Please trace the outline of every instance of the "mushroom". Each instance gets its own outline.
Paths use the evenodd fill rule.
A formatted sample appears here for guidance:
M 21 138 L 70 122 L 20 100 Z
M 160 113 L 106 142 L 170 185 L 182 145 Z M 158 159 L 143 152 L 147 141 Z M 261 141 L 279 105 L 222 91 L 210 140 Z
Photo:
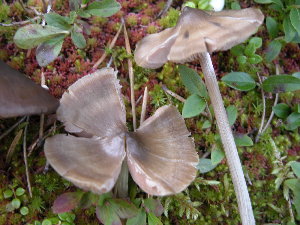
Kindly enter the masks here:
M 168 61 L 180 63 L 189 62 L 199 58 L 212 105 L 214 110 L 216 119 L 232 178 L 238 202 L 239 209 L 243 224 L 255 224 L 252 207 L 241 164 L 230 126 L 228 120 L 209 53 L 222 50 L 227 50 L 236 45 L 244 41 L 251 35 L 256 32 L 258 27 L 262 24 L 264 17 L 260 10 L 252 8 L 237 10 L 228 10 L 217 12 L 204 11 L 187 7 L 185 7 L 176 26 L 165 30 L 159 33 L 148 35 L 137 44 L 134 58 L 138 65 L 147 68 L 158 68 Z
M 40 86 L 36 84 L 21 73 L 13 69 L 6 64 L 2 61 L 0 61 L 0 118 L 5 118 L 28 115 L 47 113 L 51 113 L 55 112 L 60 102 L 52 96 L 45 90 Z
M 143 122 L 136 132 L 128 132 L 126 125 L 126 110 L 120 92 L 121 87 L 112 68 L 104 68 L 82 78 L 73 84 L 63 95 L 57 113 L 57 118 L 65 124 L 65 130 L 75 135 L 59 134 L 47 139 L 44 148 L 46 158 L 53 168 L 62 176 L 80 188 L 100 194 L 110 191 L 115 184 L 120 172 L 123 160 L 127 159 L 128 167 L 134 181 L 148 194 L 162 196 L 178 193 L 185 189 L 196 177 L 198 158 L 193 141 L 178 110 L 173 106 L 164 106 L 158 109 L 155 114 Z M 81 137 L 82 132 L 90 134 L 89 137 Z

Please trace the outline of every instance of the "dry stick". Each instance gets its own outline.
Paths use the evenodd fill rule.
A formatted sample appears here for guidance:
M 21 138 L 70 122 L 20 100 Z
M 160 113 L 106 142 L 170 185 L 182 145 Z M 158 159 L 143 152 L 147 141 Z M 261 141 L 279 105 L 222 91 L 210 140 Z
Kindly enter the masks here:
M 23 132 L 22 128 L 21 130 L 19 130 L 17 134 L 14 138 L 8 150 L 6 157 L 5 164 L 7 165 L 11 160 L 13 154 L 15 150 L 16 146 L 19 142 L 22 136 Z
M 262 131 L 263 134 L 268 127 L 273 118 L 274 114 L 274 113 L 273 109 L 268 120 L 265 126 Z M 279 94 L 277 93 L 276 92 L 275 99 L 273 107 L 277 105 L 279 97 Z M 279 66 L 280 65 L 276 64 L 276 75 L 279 75 Z
M 168 89 L 165 85 L 162 85 L 162 89 L 168 94 L 175 98 L 181 102 L 183 102 L 183 104 L 186 100 L 182 97 Z
M 264 92 L 262 88 L 262 81 L 260 76 L 258 72 L 257 74 L 259 81 L 261 89 L 262 98 L 263 106 L 263 113 L 261 122 L 259 130 L 255 139 L 256 144 L 259 140 L 260 135 L 261 135 L 264 124 L 266 111 L 266 105 L 265 96 Z
M 225 152 L 233 183 L 238 202 L 238 206 L 242 222 L 243 225 L 254 225 L 255 223 L 253 212 L 249 195 L 246 183 L 238 153 L 237 149 L 231 129 L 229 124 L 227 115 L 223 103 L 218 84 L 212 63 L 209 53 L 200 53 L 200 62 L 205 79 L 205 81 L 214 111 L 221 138 Z
M 162 11 L 159 11 L 161 12 L 157 15 L 156 19 L 157 19 L 165 15 L 168 10 L 171 6 L 173 2 L 173 0 L 168 0 Z
M 136 130 L 136 109 L 135 104 L 134 87 L 134 78 L 133 67 L 131 58 L 128 58 L 128 69 L 130 82 L 130 86 L 131 102 L 132 110 L 133 122 L 133 126 L 135 132 Z M 124 23 L 124 29 L 125 45 L 127 53 L 127 54 L 131 55 L 131 49 L 129 41 L 128 34 L 126 29 L 126 25 Z
M 13 26 L 23 25 L 28 23 L 32 23 L 31 22 L 40 18 L 40 16 L 37 16 L 33 18 L 28 20 L 17 22 L 13 22 L 9 24 L 1 23 L 0 22 L 0 26 L 8 27 Z
M 16 123 L 12 126 L 0 136 L 0 140 L 7 136 L 11 131 L 12 131 L 20 124 L 26 119 L 26 116 L 23 117 Z
M 268 127 L 273 118 L 274 114 L 274 113 L 273 109 L 268 120 L 265 126 L 262 131 L 262 133 L 264 133 Z M 277 105 L 279 97 L 279 95 L 277 92 L 275 96 L 275 100 L 273 106 L 273 107 Z
M 29 116 L 27 116 L 26 121 L 27 123 L 24 129 L 23 142 L 23 152 L 25 167 L 26 176 L 28 189 L 30 197 L 32 198 L 32 194 L 30 181 L 28 165 L 27 159 L 27 155 L 26 148 L 27 150 L 26 144 L 27 130 L 28 128 Z
M 148 89 L 146 85 L 143 96 L 142 108 L 140 122 L 140 127 L 143 122 L 144 122 L 146 113 L 147 106 L 148 94 Z
M 116 42 L 123 27 L 123 20 L 122 23 L 120 27 L 112 41 L 109 46 L 109 49 L 112 49 L 114 46 Z M 105 51 L 99 60 L 94 64 L 93 69 L 97 69 L 99 65 L 103 62 L 107 55 L 106 51 Z
M 45 114 L 42 113 L 40 117 L 40 121 L 39 134 L 39 139 L 42 139 L 44 130 L 44 126 Z M 48 88 L 45 84 L 45 77 L 43 71 L 41 74 L 41 86 L 46 89 L 47 88 Z

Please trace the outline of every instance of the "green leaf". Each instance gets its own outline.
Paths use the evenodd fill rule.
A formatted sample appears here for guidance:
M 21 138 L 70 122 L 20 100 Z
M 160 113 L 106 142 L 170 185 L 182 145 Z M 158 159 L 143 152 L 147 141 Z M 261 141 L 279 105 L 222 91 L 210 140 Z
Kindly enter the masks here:
M 227 107 L 226 110 L 230 126 L 232 126 L 235 122 L 237 118 L 237 108 L 233 105 L 231 105 Z
M 231 5 L 231 9 L 236 10 L 242 9 L 241 8 L 241 7 L 239 3 L 237 2 L 232 2 Z
M 279 54 L 281 50 L 282 46 L 281 42 L 278 40 L 273 40 L 273 41 L 269 43 L 266 53 L 265 57 L 268 62 L 270 62 L 274 60 Z
M 237 45 L 231 48 L 230 50 L 231 54 L 237 57 L 238 56 L 240 56 L 244 54 L 245 46 L 241 44 L 240 44 L 238 45 Z
M 194 70 L 188 67 L 183 65 L 179 65 L 179 70 L 180 76 L 182 80 L 184 85 L 188 90 L 191 94 L 197 94 L 200 96 L 206 98 L 204 99 L 208 99 L 208 95 L 206 87 L 204 83 L 198 73 Z
M 120 10 L 121 6 L 117 1 L 113 0 L 103 0 L 100 2 L 96 1 L 91 3 L 86 9 L 85 11 L 90 14 L 96 16 L 107 17 L 111 16 Z
M 290 113 L 291 113 L 291 109 L 290 108 L 287 104 L 283 103 L 279 103 L 281 104 L 278 104 L 272 108 L 276 116 L 278 116 L 280 118 L 287 118 Z
M 68 18 L 60 15 L 56 13 L 49 13 L 45 14 L 45 21 L 47 22 L 47 26 L 48 25 L 59 28 L 59 29 L 64 30 L 68 30 L 72 27 L 71 26 L 68 22 Z
M 290 17 L 289 16 L 285 16 L 283 22 L 283 28 L 285 35 L 285 40 L 286 42 L 290 42 L 294 39 L 296 35 L 296 31 L 292 24 L 290 20 Z
M 134 217 L 127 220 L 126 225 L 144 225 L 148 224 L 146 222 L 146 214 L 144 210 L 139 210 L 139 213 Z
M 290 17 L 291 23 L 295 29 L 298 33 L 300 36 L 300 9 L 294 8 L 292 8 L 290 12 Z
M 82 33 L 78 32 L 77 32 L 74 30 L 72 30 L 71 33 L 71 37 L 73 42 L 77 48 L 81 48 L 81 49 L 86 47 L 86 41 Z
M 211 122 L 209 120 L 205 120 L 202 126 L 202 129 L 206 129 L 211 127 Z
M 202 112 L 203 112 L 206 106 L 206 103 L 204 99 L 196 94 L 194 94 L 187 98 L 187 99 L 184 104 L 183 108 L 182 115 L 184 118 L 190 118 L 196 116 L 197 116 Z
M 138 211 L 138 210 L 135 205 L 122 199 L 110 199 L 109 201 L 113 209 L 121 219 L 125 219 L 133 217 L 137 215 Z
M 296 72 L 292 74 L 292 76 L 297 78 L 300 79 L 300 72 Z
M 235 89 L 242 91 L 248 91 L 253 89 L 254 87 L 255 89 L 256 84 L 252 77 L 248 74 L 243 72 L 231 72 L 224 76 L 221 80 L 227 84 L 229 86 Z
M 148 214 L 148 225 L 163 225 L 163 224 L 158 217 L 157 217 L 151 212 L 149 213 Z
M 11 198 L 13 195 L 13 191 L 9 189 L 8 189 L 4 191 L 3 195 L 5 199 Z
M 61 35 L 57 37 L 56 37 L 41 44 L 37 47 L 36 52 L 36 58 L 38 62 L 38 64 L 42 67 L 47 65 L 55 60 L 61 51 L 65 35 Z
M 83 18 L 90 18 L 91 16 L 91 14 L 90 14 L 83 9 L 79 9 L 77 13 L 78 15 L 79 16 Z
M 17 196 L 21 196 L 25 193 L 25 189 L 24 189 L 20 187 L 16 189 L 16 194 Z
M 105 204 L 101 206 L 97 206 L 96 209 L 96 215 L 100 222 L 106 225 L 122 225 L 122 223 L 118 215 L 117 214 L 110 205 L 105 203 Z
M 256 50 L 256 45 L 251 43 L 249 43 L 246 47 L 244 52 L 246 56 L 250 57 L 251 56 L 255 54 Z
M 26 215 L 30 212 L 29 211 L 28 207 L 24 206 L 20 209 L 20 211 L 21 215 L 25 216 Z
M 253 64 L 257 64 L 263 61 L 262 57 L 259 55 L 255 54 L 250 57 L 249 58 L 249 63 Z
M 261 4 L 268 4 L 274 2 L 271 0 L 254 0 L 254 2 Z
M 199 160 L 199 164 L 198 162 L 197 168 L 200 172 L 201 173 L 206 173 L 214 169 L 217 165 L 212 163 L 212 161 L 210 159 L 202 158 L 200 159 Z
M 277 37 L 279 29 L 278 30 L 278 25 L 276 21 L 273 17 L 267 17 L 266 20 L 266 24 L 268 32 L 271 38 L 273 38 Z
M 28 49 L 33 48 L 39 45 L 44 42 L 61 35 L 64 34 L 68 34 L 69 32 L 60 29 L 52 26 L 48 26 L 42 27 L 41 25 L 35 24 L 31 24 L 26 26 L 25 26 L 18 29 L 14 37 L 14 41 L 18 47 L 25 49 Z
M 80 202 L 83 192 L 67 192 L 58 196 L 55 200 L 53 204 L 52 209 L 53 213 L 57 214 L 64 215 L 64 213 L 69 212 L 78 206 Z
M 253 37 L 249 40 L 249 44 L 253 44 L 254 45 L 256 49 L 261 47 L 262 45 L 262 38 L 258 37 Z
M 20 208 L 21 204 L 21 203 L 20 199 L 16 198 L 12 200 L 11 203 L 12 207 L 15 209 L 16 209 Z
M 286 129 L 289 130 L 293 130 L 297 129 L 300 125 L 300 113 L 293 112 L 293 113 L 288 116 L 287 118 L 287 122 Z
M 300 79 L 292 76 L 290 75 L 275 75 L 269 77 L 265 80 L 263 81 L 262 86 L 265 91 L 269 92 L 278 93 L 282 92 L 295 91 L 300 89 Z
M 245 134 L 235 134 L 234 137 L 235 142 L 238 147 L 240 147 L 253 146 L 253 142 L 251 138 Z
M 284 7 L 282 1 L 280 0 L 273 0 L 271 1 L 281 9 Z
M 217 165 L 218 164 L 225 158 L 225 154 L 223 150 L 219 148 L 216 148 L 212 150 L 211 155 L 211 162 L 213 165 Z
M 247 61 L 247 57 L 243 55 L 241 55 L 237 57 L 237 62 L 242 65 L 244 65 Z
M 296 161 L 292 163 L 291 166 L 293 170 L 293 171 L 299 179 L 300 177 L 300 162 L 296 162 Z
M 42 225 L 52 225 L 52 223 L 49 219 L 45 219 L 42 221 Z

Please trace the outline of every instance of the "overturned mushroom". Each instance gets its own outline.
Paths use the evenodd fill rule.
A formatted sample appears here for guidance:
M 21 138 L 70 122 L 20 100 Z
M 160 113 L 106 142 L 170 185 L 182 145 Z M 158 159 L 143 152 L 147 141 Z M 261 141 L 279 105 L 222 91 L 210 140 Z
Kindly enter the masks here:
M 21 73 L 11 68 L 6 64 L 2 61 L 0 61 L 0 118 L 5 118 L 28 115 L 47 113 L 51 113 L 55 112 L 59 104 L 58 100 L 56 99 L 40 86 L 36 84 Z
M 135 53 L 135 60 L 139 66 L 150 68 L 158 68 L 168 61 L 182 63 L 191 61 L 195 59 L 199 59 L 203 72 L 211 101 L 215 114 L 221 138 L 232 177 L 243 224 L 255 224 L 252 207 L 237 150 L 221 96 L 216 77 L 209 53 L 222 50 L 226 50 L 244 41 L 251 35 L 256 32 L 257 28 L 262 24 L 264 17 L 260 10 L 251 8 L 239 10 L 228 10 L 217 12 L 208 12 L 187 7 L 185 7 L 176 26 L 165 30 L 159 33 L 149 35 L 140 41 L 137 46 Z
M 148 194 L 160 196 L 174 194 L 182 191 L 193 181 L 196 175 L 196 167 L 198 160 L 193 141 L 180 114 L 174 106 L 164 106 L 158 109 L 155 114 L 143 122 L 136 132 L 128 132 L 126 126 L 126 114 L 124 104 L 120 92 L 120 85 L 112 68 L 104 68 L 84 77 L 74 83 L 62 97 L 57 113 L 58 119 L 64 123 L 66 131 L 73 133 L 78 136 L 59 134 L 47 139 L 44 148 L 47 159 L 51 165 L 59 174 L 79 187 L 99 194 L 111 191 L 120 173 L 122 162 L 126 157 L 128 166 L 134 181 Z M 87 138 L 80 136 L 83 132 L 91 136 Z

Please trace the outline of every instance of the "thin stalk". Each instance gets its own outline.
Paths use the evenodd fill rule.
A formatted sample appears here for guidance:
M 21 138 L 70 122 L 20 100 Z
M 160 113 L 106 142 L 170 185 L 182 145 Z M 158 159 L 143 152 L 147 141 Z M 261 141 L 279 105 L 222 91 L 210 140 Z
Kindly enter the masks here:
M 143 96 L 142 108 L 140 121 L 140 125 L 144 122 L 146 113 L 147 104 L 148 94 L 148 89 L 146 85 Z
M 134 87 L 134 78 L 133 67 L 131 58 L 128 58 L 128 69 L 130 82 L 130 86 L 131 104 L 132 108 L 133 124 L 134 130 L 135 132 L 137 127 L 136 124 L 136 109 L 135 104 Z M 128 36 L 127 30 L 125 24 L 124 25 L 124 29 L 125 45 L 127 53 L 127 54 L 131 55 L 131 49 Z
M 263 111 L 262 118 L 259 130 L 255 139 L 256 144 L 259 140 L 259 138 L 262 133 L 263 128 L 265 119 L 266 109 L 266 105 L 265 96 L 264 92 L 262 88 L 262 81 L 260 76 L 257 72 L 257 74 L 261 88 L 262 99 L 263 105 Z
M 17 122 L 7 130 L 0 136 L 0 140 L 7 136 L 10 132 L 12 132 L 18 125 L 19 127 L 19 123 L 20 125 L 26 118 L 26 116 L 23 117 Z
M 177 94 L 168 89 L 165 85 L 162 85 L 162 89 L 168 94 L 175 98 L 181 102 L 183 102 L 183 103 L 187 100 Z
M 114 46 L 116 42 L 123 27 L 123 20 L 122 23 L 119 29 L 113 39 L 109 45 L 109 49 L 112 49 Z M 98 61 L 94 64 L 93 69 L 97 69 L 99 65 L 103 62 L 107 55 L 107 54 L 105 51 L 104 53 Z
M 30 197 L 32 198 L 32 194 L 31 187 L 29 171 L 28 167 L 27 154 L 27 150 L 26 152 L 27 146 L 26 140 L 27 136 L 28 124 L 29 120 L 29 116 L 27 116 L 26 121 L 27 123 L 24 129 L 23 142 L 23 154 L 25 166 L 25 170 L 27 182 L 28 189 Z
M 274 113 L 273 109 L 268 120 L 265 126 L 262 131 L 262 133 L 264 133 L 268 127 L 273 118 L 274 114 Z M 276 106 L 278 102 L 279 96 L 278 92 L 277 94 L 276 92 L 275 99 L 273 106 Z
M 243 225 L 254 225 L 255 223 L 252 207 L 246 183 L 238 153 L 237 149 L 231 129 L 229 123 L 226 112 L 220 92 L 218 84 L 212 63 L 209 53 L 200 53 L 200 62 L 205 79 L 205 81 L 208 91 L 213 108 L 220 134 L 231 175 L 235 191 L 237 198 L 239 211 Z

